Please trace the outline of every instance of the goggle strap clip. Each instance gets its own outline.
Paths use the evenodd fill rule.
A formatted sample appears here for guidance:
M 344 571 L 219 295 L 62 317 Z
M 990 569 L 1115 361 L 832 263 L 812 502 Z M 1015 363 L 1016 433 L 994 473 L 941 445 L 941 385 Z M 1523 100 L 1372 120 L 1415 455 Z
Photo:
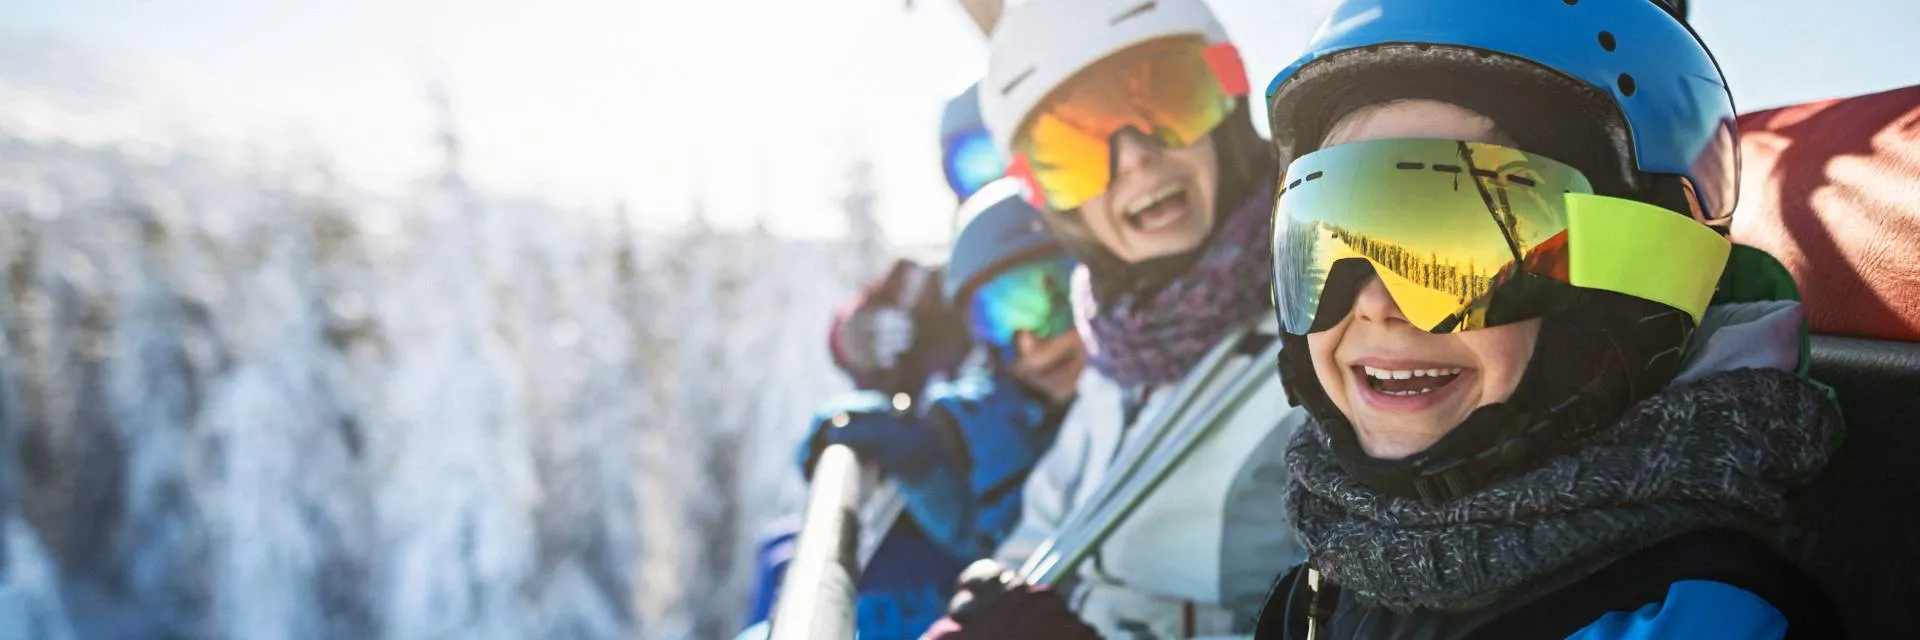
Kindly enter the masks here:
M 1007 175 L 1016 179 L 1021 186 L 1025 200 L 1037 210 L 1046 211 L 1046 197 L 1034 173 L 1026 152 L 1016 152 L 1008 166 Z
M 1231 96 L 1238 97 L 1247 96 L 1250 92 L 1250 85 L 1245 69 L 1244 63 L 1236 47 L 1229 43 L 1222 42 L 1210 45 L 1202 50 L 1202 55 L 1223 92 Z
M 1481 486 L 1476 469 L 1475 459 L 1463 459 L 1422 474 L 1414 483 L 1414 488 L 1422 499 L 1429 504 L 1437 506 L 1465 496 Z

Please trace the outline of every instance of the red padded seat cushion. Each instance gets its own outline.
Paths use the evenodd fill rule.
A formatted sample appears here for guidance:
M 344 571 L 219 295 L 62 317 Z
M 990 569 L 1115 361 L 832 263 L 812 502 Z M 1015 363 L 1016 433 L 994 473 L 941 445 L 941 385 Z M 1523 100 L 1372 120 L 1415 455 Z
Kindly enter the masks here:
M 1734 241 L 1767 250 L 1793 273 L 1802 291 L 1813 333 L 1920 343 L 1920 85 L 1865 96 L 1817 102 L 1752 113 L 1739 118 L 1742 156 L 1740 201 L 1731 227 Z

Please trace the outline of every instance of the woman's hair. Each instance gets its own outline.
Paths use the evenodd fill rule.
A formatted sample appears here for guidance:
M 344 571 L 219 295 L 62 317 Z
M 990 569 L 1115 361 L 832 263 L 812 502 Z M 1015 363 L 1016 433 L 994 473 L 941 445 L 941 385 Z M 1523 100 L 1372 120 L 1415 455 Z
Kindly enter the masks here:
M 1060 211 L 1043 208 L 1043 216 L 1050 230 L 1073 255 L 1089 268 L 1097 295 L 1157 286 L 1183 273 L 1213 239 L 1212 234 L 1193 249 L 1176 255 L 1153 258 L 1136 263 L 1127 263 L 1100 244 L 1087 228 L 1079 209 Z M 1238 98 L 1235 109 L 1209 134 L 1214 145 L 1217 168 L 1214 210 L 1214 234 L 1221 226 L 1226 217 L 1258 193 L 1262 186 L 1273 180 L 1277 169 L 1271 145 L 1261 138 L 1252 126 L 1247 97 Z
M 1278 169 L 1271 145 L 1259 136 L 1251 121 L 1247 97 L 1241 97 L 1235 109 L 1212 134 L 1216 150 L 1219 179 L 1215 210 L 1216 222 L 1236 209 L 1249 198 L 1256 197 L 1263 186 L 1275 180 Z

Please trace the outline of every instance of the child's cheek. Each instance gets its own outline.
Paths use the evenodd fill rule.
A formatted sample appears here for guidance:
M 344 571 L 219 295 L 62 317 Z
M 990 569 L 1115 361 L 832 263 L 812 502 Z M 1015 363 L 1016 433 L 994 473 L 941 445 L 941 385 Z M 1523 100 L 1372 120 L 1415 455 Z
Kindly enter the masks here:
M 1336 359 L 1337 352 L 1347 326 L 1345 321 L 1326 331 L 1308 334 L 1307 339 L 1310 354 L 1316 375 L 1322 388 L 1336 406 L 1344 413 L 1349 413 L 1350 406 L 1344 377 Z

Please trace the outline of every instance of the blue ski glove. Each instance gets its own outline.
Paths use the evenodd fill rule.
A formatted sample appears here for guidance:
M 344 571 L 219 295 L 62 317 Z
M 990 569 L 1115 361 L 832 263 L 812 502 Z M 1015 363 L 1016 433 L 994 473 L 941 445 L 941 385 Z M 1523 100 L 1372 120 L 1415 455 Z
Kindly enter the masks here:
M 909 480 L 920 476 L 948 456 L 949 445 L 941 442 L 942 436 L 924 425 L 910 413 L 911 407 L 895 408 L 892 397 L 876 392 L 855 392 L 831 400 L 816 413 L 810 433 L 802 442 L 796 456 L 802 474 L 809 478 L 821 452 L 829 445 L 844 444 L 856 450 L 863 460 L 874 464 L 887 474 Z
M 1039 460 L 1052 446 L 1064 411 L 1051 407 L 1039 396 L 1029 391 L 1009 375 L 1001 372 L 988 371 L 965 376 L 950 383 L 936 386 L 930 393 L 929 422 L 946 422 L 964 443 L 963 467 L 967 470 L 970 487 L 976 496 L 989 502 L 1020 486 Z
M 860 454 L 863 461 L 875 464 L 899 487 L 904 506 L 928 537 L 947 550 L 966 549 L 971 558 L 983 544 L 975 530 L 976 508 L 959 455 L 961 445 L 949 422 L 923 420 L 904 409 L 896 409 L 889 397 L 865 391 L 836 399 L 819 412 L 810 435 L 802 444 L 797 456 L 802 470 L 809 478 L 821 452 L 830 444 L 845 444 Z
M 982 371 L 930 390 L 924 423 L 960 443 L 946 464 L 931 468 L 917 493 L 925 495 L 926 505 L 908 502 L 926 532 L 960 557 L 982 557 L 992 553 L 1017 524 L 1022 514 L 1021 490 L 1026 479 L 1055 438 L 1063 411 L 1053 408 L 1005 374 Z

